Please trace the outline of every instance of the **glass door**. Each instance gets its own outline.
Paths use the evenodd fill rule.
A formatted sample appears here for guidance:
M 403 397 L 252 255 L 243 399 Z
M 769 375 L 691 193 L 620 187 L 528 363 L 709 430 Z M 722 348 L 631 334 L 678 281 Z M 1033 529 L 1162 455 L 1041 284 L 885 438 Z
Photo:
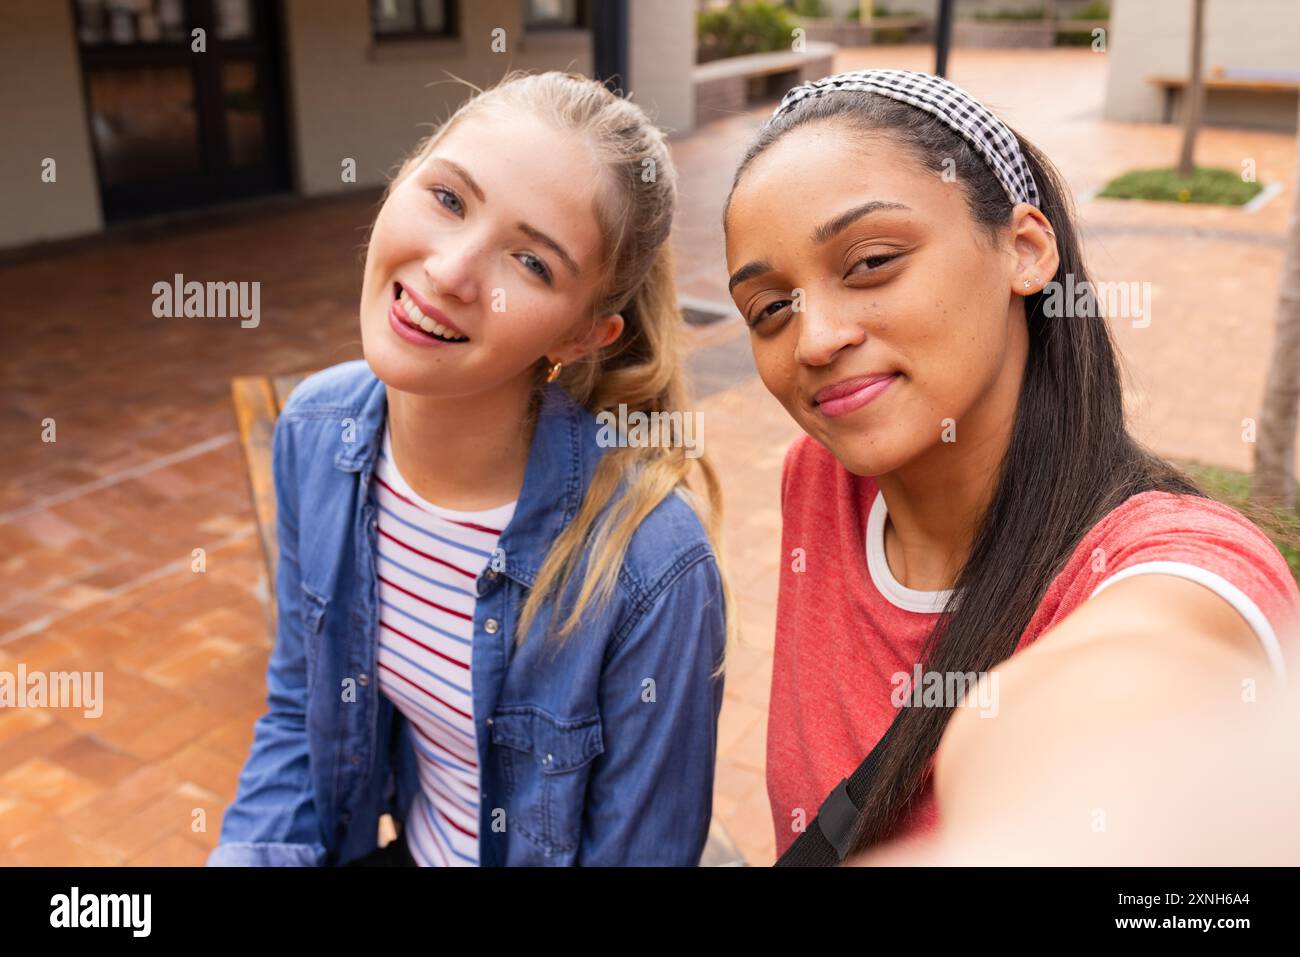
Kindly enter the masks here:
M 111 222 L 176 209 L 206 205 L 288 188 L 285 122 L 279 73 L 278 14 L 274 0 L 73 0 L 88 114 L 105 218 Z M 195 49 L 194 30 L 202 30 L 203 50 Z

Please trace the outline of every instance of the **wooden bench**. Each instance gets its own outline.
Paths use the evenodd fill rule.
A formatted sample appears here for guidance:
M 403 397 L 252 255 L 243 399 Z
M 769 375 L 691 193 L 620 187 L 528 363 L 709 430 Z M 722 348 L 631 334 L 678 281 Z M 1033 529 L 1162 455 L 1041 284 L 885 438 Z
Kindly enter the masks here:
M 278 560 L 278 545 L 276 529 L 276 502 L 272 472 L 272 439 L 276 420 L 291 392 L 310 372 L 284 376 L 245 376 L 232 379 L 231 390 L 269 584 L 268 592 L 272 630 L 274 634 L 276 611 L 275 583 Z M 746 862 L 717 816 L 711 821 L 709 836 L 700 862 L 700 866 L 744 866 Z M 379 825 L 379 844 L 384 846 L 397 835 L 391 815 L 382 815 Z
M 1105 19 L 1058 19 L 1055 23 L 1055 29 L 1057 33 L 1079 33 L 1090 34 L 1099 29 L 1109 32 L 1110 21 Z
M 933 27 L 933 21 L 931 17 L 920 15 L 891 15 L 889 16 L 874 16 L 868 21 L 859 23 L 871 30 L 894 31 L 902 31 L 908 33 L 925 34 Z
M 933 31 L 933 19 L 927 16 L 915 15 L 877 16 L 866 22 L 828 17 L 813 18 L 795 17 L 798 24 L 804 28 L 809 41 L 831 43 L 841 47 L 862 47 L 898 41 L 908 43 L 929 42 Z
M 704 123 L 721 116 L 742 113 L 757 101 L 779 98 L 789 89 L 802 83 L 829 75 L 832 71 L 834 44 L 809 42 L 803 51 L 786 50 L 749 54 L 719 59 L 695 66 L 692 73 L 697 123 Z
M 1232 69 L 1219 66 L 1208 72 L 1203 80 L 1207 104 L 1211 93 L 1248 95 L 1252 97 L 1270 96 L 1280 100 L 1300 95 L 1300 70 L 1254 70 L 1243 68 Z M 1162 122 L 1171 123 L 1174 119 L 1176 103 L 1189 83 L 1186 75 L 1159 74 L 1146 77 L 1147 81 L 1160 89 L 1163 97 Z M 1245 125 L 1260 125 L 1278 129 L 1292 129 L 1296 114 L 1296 102 L 1291 100 L 1286 110 L 1288 120 L 1279 114 L 1277 122 L 1250 123 L 1248 118 L 1235 117 Z

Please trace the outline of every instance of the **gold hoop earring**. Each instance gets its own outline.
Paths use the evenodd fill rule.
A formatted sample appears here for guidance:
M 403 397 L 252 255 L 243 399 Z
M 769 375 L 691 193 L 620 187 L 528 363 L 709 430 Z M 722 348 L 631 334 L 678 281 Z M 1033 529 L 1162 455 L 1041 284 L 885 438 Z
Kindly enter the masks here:
M 562 367 L 562 362 L 557 360 L 550 368 L 545 380 L 548 383 L 553 382 L 560 374 Z

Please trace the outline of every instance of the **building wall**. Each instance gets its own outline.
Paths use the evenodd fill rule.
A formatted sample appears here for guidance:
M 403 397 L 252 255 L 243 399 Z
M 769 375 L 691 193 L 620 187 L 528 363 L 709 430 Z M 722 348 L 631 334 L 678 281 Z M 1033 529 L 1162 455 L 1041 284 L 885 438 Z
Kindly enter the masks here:
M 860 5 L 860 0 L 822 0 L 822 6 L 828 16 L 838 19 L 844 19 L 857 12 Z
M 1108 41 L 1109 68 L 1104 113 L 1109 120 L 1160 122 L 1163 101 L 1159 89 L 1145 80 L 1151 74 L 1187 74 L 1191 23 L 1190 3 L 1153 3 L 1148 0 L 1112 0 L 1111 32 Z M 1300 70 L 1300 4 L 1294 0 L 1237 0 L 1230 4 L 1211 1 L 1206 4 L 1204 61 L 1207 72 L 1217 66 Z
M 103 226 L 82 93 L 82 81 L 69 4 L 64 2 L 0 3 L 0 123 L 4 144 L 0 151 L 0 249 L 97 232 Z M 41 182 L 42 162 L 47 157 L 55 160 L 55 183 Z
M 594 58 L 590 29 L 525 33 L 520 0 L 460 0 L 459 39 L 374 43 L 371 38 L 368 0 L 283 0 L 282 71 L 286 102 L 292 189 L 303 195 L 326 195 L 381 184 L 432 125 L 452 112 L 469 92 L 452 74 L 478 86 L 490 85 L 511 69 L 565 69 L 590 74 Z M 0 2 L 0 125 L 6 142 L 0 153 L 0 249 L 99 232 L 103 226 L 70 2 L 66 0 L 20 3 Z M 629 87 L 634 97 L 669 131 L 687 131 L 695 124 L 691 71 L 696 56 L 693 0 L 630 0 Z M 57 160 L 57 183 L 39 181 L 44 156 Z M 342 180 L 343 160 L 355 160 L 356 184 Z M 493 30 L 504 29 L 506 51 L 493 52 Z
M 629 0 L 630 14 L 629 37 L 629 86 L 633 101 L 645 108 L 660 126 L 671 133 L 689 131 L 695 124 L 695 100 L 692 76 L 696 54 L 695 7 L 692 0 Z
M 394 166 L 440 118 L 447 116 L 468 92 L 464 86 L 449 79 L 448 72 L 482 87 L 495 81 L 510 69 L 569 68 L 583 73 L 592 70 L 591 31 L 523 34 L 522 4 L 514 0 L 469 0 L 460 4 L 460 38 L 374 45 L 371 40 L 366 0 L 285 0 L 286 67 L 295 189 L 306 195 L 328 194 L 356 188 L 340 178 L 343 159 L 355 159 L 357 185 L 380 185 Z M 506 52 L 492 52 L 492 30 L 505 29 Z
M 954 7 L 954 16 L 958 18 L 973 16 L 978 13 L 991 13 L 1010 11 L 1042 10 L 1045 5 L 1044 0 L 956 0 Z M 901 14 L 934 16 L 938 8 L 938 0 L 876 0 L 875 7 L 885 7 L 890 15 Z M 1056 0 L 1057 17 L 1068 17 L 1085 5 L 1090 0 Z M 1140 0 L 1157 5 L 1164 4 L 1168 0 Z

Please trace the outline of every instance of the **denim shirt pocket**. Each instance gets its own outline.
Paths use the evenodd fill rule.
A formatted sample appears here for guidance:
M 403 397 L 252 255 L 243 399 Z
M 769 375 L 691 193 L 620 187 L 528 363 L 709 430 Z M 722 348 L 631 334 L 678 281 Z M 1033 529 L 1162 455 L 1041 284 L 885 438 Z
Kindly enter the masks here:
M 304 646 L 307 693 L 311 695 L 315 681 L 315 675 L 319 656 L 320 636 L 324 623 L 324 618 L 329 599 L 315 590 L 305 582 L 301 582 L 302 599 L 301 610 L 304 629 Z
M 561 720 L 534 706 L 516 706 L 497 709 L 490 722 L 494 756 L 506 789 L 507 828 L 516 828 L 548 857 L 569 854 L 578 847 L 590 763 L 604 751 L 599 715 L 576 720 Z

